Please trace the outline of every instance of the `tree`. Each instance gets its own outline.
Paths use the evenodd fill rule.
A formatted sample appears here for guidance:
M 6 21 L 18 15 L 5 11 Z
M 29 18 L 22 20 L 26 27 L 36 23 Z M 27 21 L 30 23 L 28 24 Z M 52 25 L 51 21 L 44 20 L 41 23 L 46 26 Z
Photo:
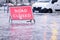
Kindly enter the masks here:
M 28 0 L 29 3 L 31 3 L 31 0 Z
M 10 0 L 6 0 L 6 3 L 12 3 L 12 1 Z

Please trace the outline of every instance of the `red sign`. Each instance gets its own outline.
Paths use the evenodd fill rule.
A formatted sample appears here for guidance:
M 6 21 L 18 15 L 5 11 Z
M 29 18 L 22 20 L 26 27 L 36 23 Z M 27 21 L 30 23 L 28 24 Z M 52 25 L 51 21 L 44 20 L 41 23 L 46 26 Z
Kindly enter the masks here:
M 12 20 L 28 20 L 33 19 L 32 10 L 31 6 L 19 6 L 15 7 L 10 7 L 10 15 Z

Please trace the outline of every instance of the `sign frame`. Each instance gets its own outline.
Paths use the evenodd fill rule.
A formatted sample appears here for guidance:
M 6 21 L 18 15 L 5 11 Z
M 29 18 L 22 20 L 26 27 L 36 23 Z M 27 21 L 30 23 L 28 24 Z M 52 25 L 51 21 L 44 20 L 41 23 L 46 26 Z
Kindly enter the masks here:
M 26 22 L 30 22 L 34 24 L 35 23 L 35 19 L 34 19 L 32 10 L 31 6 L 13 6 L 13 8 L 20 7 L 30 7 L 31 14 L 32 18 L 28 19 L 17 19 L 20 20 L 30 20 Z M 12 23 L 13 20 L 18 20 L 16 19 L 12 19 L 11 14 L 11 12 L 10 8 L 12 7 L 9 7 L 10 14 L 10 18 L 9 22 Z

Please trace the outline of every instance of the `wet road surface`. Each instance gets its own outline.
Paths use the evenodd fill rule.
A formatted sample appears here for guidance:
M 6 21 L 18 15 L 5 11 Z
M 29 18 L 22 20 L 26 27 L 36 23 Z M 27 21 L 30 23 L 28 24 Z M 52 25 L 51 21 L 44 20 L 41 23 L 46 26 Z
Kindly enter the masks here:
M 3 17 L 3 15 L 1 16 L 0 17 L 0 40 L 60 40 L 60 14 L 58 13 L 51 13 L 53 14 L 49 13 L 51 14 L 47 13 L 46 14 L 44 13 L 39 13 L 41 14 L 36 14 L 38 15 L 34 14 L 35 24 L 21 24 L 23 25 L 19 24 L 21 25 L 14 24 L 10 24 L 9 21 L 9 16 L 8 18 L 9 14 L 8 15 L 6 14 L 5 13 Z

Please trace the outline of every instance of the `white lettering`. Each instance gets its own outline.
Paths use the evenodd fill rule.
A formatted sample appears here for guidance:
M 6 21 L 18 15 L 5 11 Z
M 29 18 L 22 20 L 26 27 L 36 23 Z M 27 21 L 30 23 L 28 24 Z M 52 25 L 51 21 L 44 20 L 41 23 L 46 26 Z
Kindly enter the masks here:
M 16 13 L 27 12 L 28 12 L 27 9 L 15 9 L 14 12 Z
M 22 19 L 26 18 L 26 19 L 31 17 L 31 14 L 19 14 L 17 15 L 15 14 L 11 16 L 14 18 Z

